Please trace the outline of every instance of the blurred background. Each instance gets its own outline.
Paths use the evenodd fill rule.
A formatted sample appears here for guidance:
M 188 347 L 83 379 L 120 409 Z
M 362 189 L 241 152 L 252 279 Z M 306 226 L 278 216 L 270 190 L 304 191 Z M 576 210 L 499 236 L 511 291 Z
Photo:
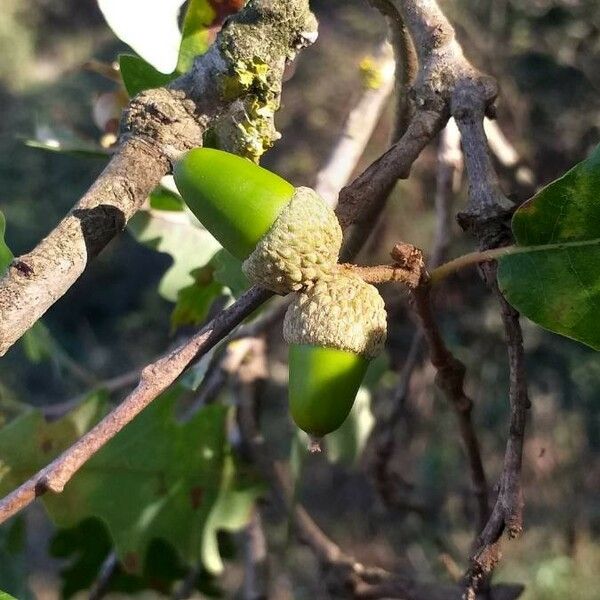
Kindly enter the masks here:
M 92 60 L 110 62 L 126 48 L 107 26 L 94 0 L 2 0 L 0 23 L 0 207 L 7 219 L 6 241 L 16 255 L 26 252 L 56 224 L 99 173 L 106 161 L 105 157 L 54 153 L 27 145 L 24 141 L 54 138 L 83 140 L 95 147 L 104 134 L 92 118 L 101 94 L 115 90 L 115 84 L 84 65 Z M 498 124 L 519 157 L 517 165 L 498 165 L 505 193 L 519 201 L 585 157 L 600 140 L 600 6 L 596 0 L 446 0 L 442 2 L 472 63 L 499 79 Z M 523 322 L 532 405 L 524 459 L 526 532 L 522 539 L 506 543 L 497 579 L 526 584 L 525 600 L 599 599 L 597 579 L 600 568 L 600 355 L 576 343 Z M 404 484 L 401 499 L 391 506 L 380 497 L 374 482 L 370 446 L 352 461 L 306 460 L 298 493 L 310 512 L 333 539 L 360 560 L 392 569 L 411 568 L 428 580 L 450 579 L 454 567 L 463 568 L 471 540 L 473 507 L 454 415 L 433 386 L 433 369 L 422 358 L 410 378 L 394 452 L 394 466 Z M 44 330 L 28 344 L 18 344 L 0 362 L 0 401 L 5 408 L 17 401 L 44 407 L 74 399 L 101 382 L 128 375 L 161 353 L 192 329 L 171 330 L 172 303 L 160 297 L 156 289 L 172 258 L 140 244 L 127 231 L 110 244 L 69 292 L 44 316 Z M 283 137 L 262 162 L 297 185 L 313 185 L 341 132 L 346 117 L 362 94 L 360 63 L 373 53 L 385 35 L 385 21 L 365 0 L 312 1 L 320 23 L 319 41 L 301 54 L 288 79 L 276 123 Z M 436 301 L 448 345 L 467 366 L 467 389 L 475 400 L 474 414 L 491 483 L 500 472 L 508 421 L 506 354 L 498 311 L 475 271 L 470 269 L 448 280 Z M 402 240 L 430 250 L 435 227 L 436 146 L 427 149 L 414 167 L 410 179 L 399 183 L 357 262 L 385 262 L 393 243 Z M 60 572 L 66 563 L 50 557 L 48 548 L 54 532 L 39 509 L 29 516 L 23 552 L 13 552 L 6 534 L 0 530 L 0 590 L 21 580 L 22 597 L 62 598 Z M 326 598 L 311 552 L 287 540 L 285 519 L 267 514 L 268 543 L 285 569 L 275 569 L 279 598 Z M 390 314 L 389 367 L 372 390 L 372 411 L 376 417 L 389 413 L 415 328 L 402 293 L 390 286 L 382 288 Z M 292 431 L 286 412 L 285 349 L 276 327 L 270 335 L 269 381 L 263 390 L 263 431 L 284 454 Z M 385 149 L 391 131 L 391 105 L 383 116 L 359 166 L 359 172 Z M 217 582 L 226 597 L 233 597 L 239 583 L 240 560 L 232 554 L 225 579 Z M 455 225 L 449 254 L 454 257 L 474 247 Z M 455 212 L 465 203 L 466 186 L 457 185 Z M 122 397 L 124 388 L 115 385 L 115 401 Z

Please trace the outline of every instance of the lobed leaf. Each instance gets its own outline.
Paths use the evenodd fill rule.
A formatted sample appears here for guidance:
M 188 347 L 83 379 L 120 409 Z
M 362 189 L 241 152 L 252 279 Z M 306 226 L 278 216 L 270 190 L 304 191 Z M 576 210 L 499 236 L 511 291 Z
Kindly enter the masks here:
M 221 247 L 211 234 L 205 229 L 193 222 L 187 212 L 181 211 L 149 209 L 140 211 L 129 221 L 128 230 L 137 241 L 157 251 L 169 254 L 173 258 L 173 263 L 163 277 L 159 285 L 159 293 L 168 300 L 176 301 L 180 290 L 194 284 L 193 271 L 206 265 Z
M 184 560 L 193 563 L 200 561 L 213 573 L 223 569 L 217 542 L 217 532 L 222 529 L 235 530 L 245 525 L 254 502 L 262 490 L 254 480 L 241 477 L 231 453 L 227 435 L 228 407 L 212 405 L 200 410 L 187 424 L 178 424 L 173 417 L 174 407 L 182 388 L 174 388 L 157 399 L 89 461 L 75 476 L 60 496 L 44 496 L 44 502 L 51 516 L 60 528 L 71 527 L 90 517 L 98 518 L 106 524 L 119 559 L 128 572 L 141 573 L 149 546 L 158 538 L 173 546 Z M 95 395 L 59 421 L 47 424 L 39 412 L 30 410 L 0 430 L 0 494 L 8 492 L 49 462 L 92 426 L 104 413 L 104 397 Z

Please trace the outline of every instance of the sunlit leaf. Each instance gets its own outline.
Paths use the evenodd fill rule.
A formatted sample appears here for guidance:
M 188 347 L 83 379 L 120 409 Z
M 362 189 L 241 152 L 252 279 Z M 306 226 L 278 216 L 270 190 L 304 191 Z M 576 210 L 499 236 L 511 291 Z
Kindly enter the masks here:
M 162 278 L 159 287 L 159 291 L 162 296 L 171 301 L 176 301 L 180 290 L 193 284 L 194 279 L 191 273 L 195 270 L 206 265 L 221 247 L 208 231 L 193 222 L 187 212 L 180 212 L 168 210 L 153 210 L 140 210 L 129 223 L 128 228 L 136 240 L 158 251 L 171 255 L 173 263 Z
M 498 276 L 501 289 L 511 304 L 533 321 L 547 329 L 582 342 L 600 351 L 600 320 L 597 315 L 600 308 L 600 195 L 600 145 L 590 157 L 577 165 L 562 177 L 547 186 L 519 208 L 513 217 L 512 228 L 520 251 L 500 258 Z
M 196 56 L 206 52 L 211 42 L 209 28 L 216 18 L 216 13 L 208 0 L 190 0 L 184 21 L 182 31 L 182 36 L 177 65 L 177 71 L 182 73 L 188 71 L 191 67 Z
M 187 72 L 192 66 L 195 57 L 206 52 L 213 40 L 215 28 L 221 25 L 225 18 L 241 9 L 244 4 L 245 0 L 190 0 L 182 28 L 182 38 L 177 65 L 177 71 L 181 73 Z
M 130 46 L 135 52 L 159 71 L 166 74 L 173 72 L 176 66 L 181 38 L 178 21 L 180 10 L 184 0 L 98 0 L 99 6 L 108 24 L 118 38 Z

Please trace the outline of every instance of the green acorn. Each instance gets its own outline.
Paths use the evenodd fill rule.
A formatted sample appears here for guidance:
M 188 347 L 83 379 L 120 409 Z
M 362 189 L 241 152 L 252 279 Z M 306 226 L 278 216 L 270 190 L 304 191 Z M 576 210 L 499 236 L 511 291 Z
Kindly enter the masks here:
M 241 157 L 214 149 L 198 148 L 188 152 L 174 167 L 175 182 L 185 202 L 200 221 L 230 253 L 244 261 L 243 270 L 253 283 L 282 294 L 301 289 L 320 279 L 328 279 L 335 269 L 342 240 L 342 232 L 333 210 L 310 188 L 296 188 L 277 175 Z
M 381 352 L 386 339 L 386 314 L 383 301 L 376 288 L 351 273 L 337 271 L 334 277 L 327 280 L 320 280 L 312 287 L 296 295 L 286 314 L 284 321 L 284 338 L 290 344 L 289 365 L 289 398 L 291 414 L 297 425 L 312 436 L 319 438 L 337 429 L 349 414 L 370 360 Z

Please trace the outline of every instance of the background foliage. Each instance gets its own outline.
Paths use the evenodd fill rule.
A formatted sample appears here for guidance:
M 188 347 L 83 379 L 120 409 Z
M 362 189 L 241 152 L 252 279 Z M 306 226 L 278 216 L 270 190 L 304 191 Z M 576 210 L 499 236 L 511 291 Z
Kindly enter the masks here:
M 129 229 L 108 247 L 61 302 L 51 309 L 38 336 L 12 350 L 0 363 L 0 420 L 7 423 L 0 446 L 1 467 L 19 459 L 18 480 L 71 440 L 83 426 L 72 415 L 47 427 L 28 405 L 44 407 L 86 394 L 105 381 L 145 364 L 206 316 L 214 299 L 225 302 L 246 285 L 215 245 L 203 254 L 184 252 L 181 223 L 194 246 L 207 235 L 166 191 L 160 191 Z M 61 525 L 57 532 L 38 508 L 0 530 L 0 586 L 18 598 L 67 596 L 90 585 L 116 539 L 123 566 L 113 585 L 127 594 L 149 587 L 164 592 L 181 577 L 192 554 L 177 554 L 169 544 L 195 502 L 202 527 L 217 529 L 237 506 L 242 514 L 259 490 L 252 473 L 245 471 L 231 483 L 238 459 L 224 435 L 229 397 L 194 421 L 178 426 L 171 416 L 173 395 L 162 399 L 131 426 L 126 435 L 139 439 L 135 454 L 111 445 L 72 483 L 78 511 L 68 510 L 69 493 L 47 504 Z M 0 26 L 0 108 L 0 207 L 7 219 L 7 244 L 16 255 L 28 249 L 60 218 L 98 173 L 105 161 L 98 143 L 103 133 L 92 118 L 101 94 L 113 93 L 116 84 L 81 66 L 92 58 L 108 61 L 129 50 L 112 35 L 93 0 L 3 0 Z M 507 547 L 499 578 L 527 583 L 526 600 L 592 600 L 596 593 L 594 577 L 600 562 L 598 489 L 600 485 L 600 359 L 594 351 L 525 323 L 532 415 L 525 455 L 527 535 Z M 547 183 L 584 158 L 600 139 L 600 9 L 594 0 L 448 0 L 444 4 L 471 59 L 500 80 L 501 93 L 498 122 L 536 175 L 536 184 Z M 359 457 L 340 442 L 333 454 L 343 458 L 330 465 L 325 459 L 303 461 L 299 496 L 331 536 L 362 560 L 397 569 L 409 565 L 433 579 L 446 576 L 439 555 L 467 555 L 472 507 L 453 415 L 433 390 L 431 369 L 425 362 L 412 377 L 396 463 L 406 481 L 406 510 L 386 512 L 365 469 L 370 451 Z M 283 138 L 262 162 L 297 184 L 312 184 L 361 88 L 358 65 L 382 37 L 384 26 L 380 16 L 360 0 L 333 3 L 322 0 L 313 3 L 320 21 L 320 41 L 302 55 L 284 89 L 283 108 L 276 119 Z M 498 314 L 476 274 L 469 270 L 448 281 L 439 302 L 446 340 L 468 367 L 468 388 L 476 402 L 476 416 L 491 480 L 499 473 L 507 419 L 505 356 Z M 435 149 L 429 149 L 417 163 L 410 181 L 399 183 L 385 215 L 359 259 L 366 262 L 386 261 L 389 248 L 399 239 L 429 248 L 434 225 Z M 270 547 L 283 567 L 276 585 L 281 598 L 314 598 L 323 593 L 311 554 L 289 541 L 286 523 L 275 513 L 267 520 Z M 270 379 L 262 391 L 263 428 L 282 457 L 287 457 L 293 432 L 286 410 L 285 348 L 277 330 L 270 333 Z M 388 412 L 413 329 L 396 287 L 383 288 L 390 314 L 389 371 L 379 369 L 372 397 L 375 415 Z M 119 545 L 122 524 L 113 520 L 118 493 L 129 490 L 105 474 L 124 465 L 128 472 L 152 470 L 152 477 L 140 477 L 151 489 L 136 490 L 163 540 L 144 539 L 140 529 Z M 230 597 L 240 582 L 239 538 L 221 534 L 219 552 L 214 537 L 197 583 L 206 595 L 221 589 Z M 200 498 L 187 475 L 199 475 L 204 459 L 200 444 L 179 473 L 167 472 L 166 457 L 181 438 L 207 438 L 207 428 L 224 469 Z M 23 140 L 58 141 L 65 147 L 92 150 L 84 157 L 45 152 L 25 145 Z M 78 418 L 94 420 L 104 404 L 120 397 L 105 391 L 87 399 Z M 385 116 L 364 159 L 364 165 L 385 147 L 391 119 Z M 527 198 L 528 188 L 507 168 L 503 174 L 504 190 L 519 199 Z M 25 454 L 11 457 L 10 435 L 33 441 Z M 164 511 L 140 495 L 158 490 L 172 503 Z M 470 249 L 468 240 L 457 235 L 451 250 L 454 256 Z M 182 389 L 176 393 L 179 404 L 193 402 L 194 390 Z M 112 490 L 101 507 L 87 508 L 101 497 L 93 489 Z M 216 580 L 221 555 L 228 561 L 226 575 Z M 457 210 L 466 197 L 464 188 L 457 199 Z

